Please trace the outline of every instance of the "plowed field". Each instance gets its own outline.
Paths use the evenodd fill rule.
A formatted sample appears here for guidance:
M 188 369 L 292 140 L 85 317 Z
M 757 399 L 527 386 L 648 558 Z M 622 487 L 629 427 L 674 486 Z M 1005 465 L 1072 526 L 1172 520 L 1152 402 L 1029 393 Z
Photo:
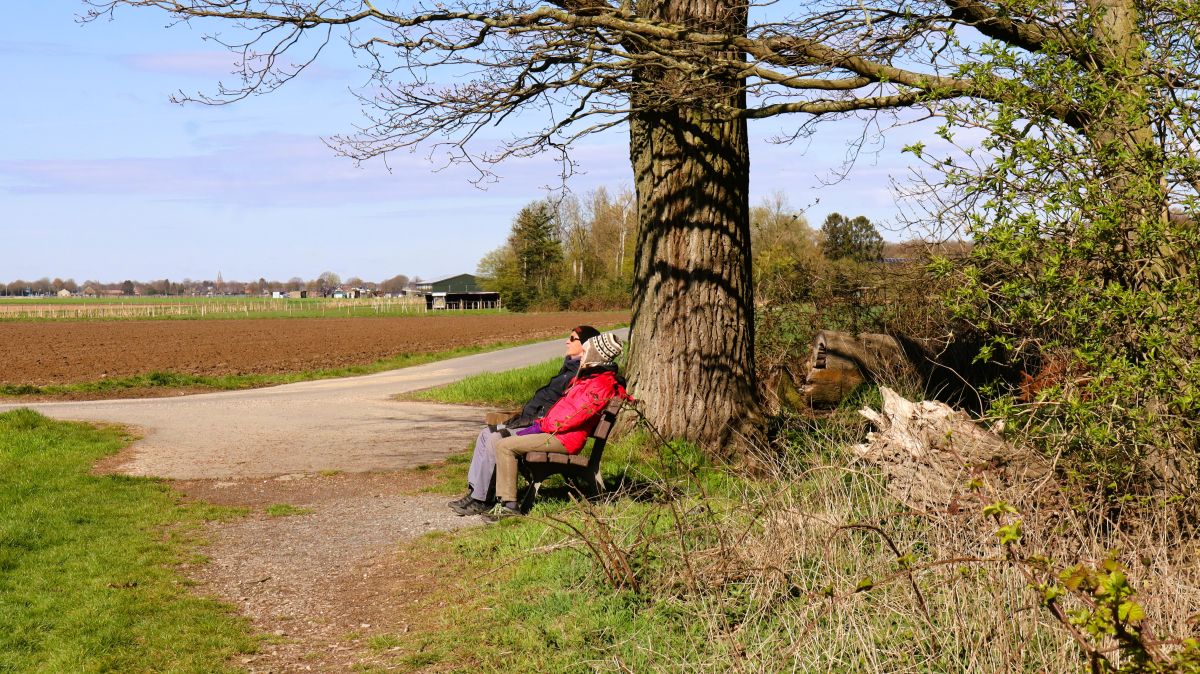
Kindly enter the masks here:
M 164 371 L 198 375 L 259 374 L 298 372 L 363 364 L 402 354 L 427 353 L 487 344 L 564 337 L 573 326 L 588 323 L 602 329 L 629 320 L 628 312 L 473 315 L 435 315 L 388 318 L 356 318 L 90 322 L 0 323 L 0 384 L 64 384 Z

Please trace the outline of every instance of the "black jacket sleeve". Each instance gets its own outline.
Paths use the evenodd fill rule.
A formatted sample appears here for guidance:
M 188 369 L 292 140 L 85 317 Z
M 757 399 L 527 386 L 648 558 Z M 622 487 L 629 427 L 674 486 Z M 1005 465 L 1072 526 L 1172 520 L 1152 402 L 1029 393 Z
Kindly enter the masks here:
M 520 414 L 515 416 L 507 422 L 507 426 L 517 428 L 529 426 L 537 419 L 544 416 L 549 409 L 564 395 L 567 388 L 578 371 L 579 358 L 564 358 L 563 365 L 558 372 L 547 384 L 540 388 L 523 408 Z

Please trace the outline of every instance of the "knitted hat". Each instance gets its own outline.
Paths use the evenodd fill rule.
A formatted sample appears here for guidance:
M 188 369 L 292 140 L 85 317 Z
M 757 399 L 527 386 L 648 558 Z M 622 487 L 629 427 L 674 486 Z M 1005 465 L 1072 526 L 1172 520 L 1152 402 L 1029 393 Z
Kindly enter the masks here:
M 590 339 L 599 335 L 600 333 L 597 329 L 589 325 L 581 325 L 572 329 L 572 332 L 577 335 L 581 344 L 586 342 Z
M 623 346 L 617 337 L 612 333 L 602 333 L 587 341 L 581 363 L 581 368 L 613 362 L 620 354 Z

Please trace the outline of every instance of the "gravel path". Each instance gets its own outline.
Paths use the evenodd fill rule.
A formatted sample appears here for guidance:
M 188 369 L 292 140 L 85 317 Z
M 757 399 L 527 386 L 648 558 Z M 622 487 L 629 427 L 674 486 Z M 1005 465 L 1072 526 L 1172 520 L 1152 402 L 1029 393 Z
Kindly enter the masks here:
M 380 661 L 389 654 L 371 646 L 372 637 L 393 639 L 421 620 L 408 609 L 416 596 L 438 585 L 439 568 L 418 568 L 398 562 L 399 545 L 425 533 L 481 525 L 477 518 L 458 518 L 445 506 L 446 496 L 413 493 L 428 473 L 399 472 L 326 475 L 292 475 L 273 478 L 226 481 L 200 480 L 175 482 L 176 488 L 195 499 L 255 508 L 253 515 L 210 527 L 211 543 L 203 549 L 207 562 L 185 570 L 200 593 L 216 597 L 237 607 L 268 640 L 255 655 L 242 657 L 237 664 L 252 672 L 350 672 Z M 273 517 L 265 510 L 270 504 L 292 505 L 296 514 Z
M 177 479 L 262 477 L 333 470 L 356 472 L 403 469 L 438 460 L 459 450 L 479 432 L 482 415 L 479 410 L 462 406 L 392 401 L 393 395 L 439 385 L 484 372 L 498 372 L 548 360 L 563 353 L 561 340 L 524 346 L 358 377 L 312 381 L 267 388 L 166 398 L 18 404 L 0 404 L 0 412 L 17 407 L 28 407 L 55 418 L 119 423 L 131 427 L 142 436 L 124 456 L 121 473 Z
M 414 595 L 437 587 L 439 568 L 418 568 L 398 562 L 399 545 L 424 533 L 478 525 L 478 518 L 458 518 L 444 505 L 448 498 L 416 493 L 430 479 L 429 472 L 410 470 L 468 448 L 482 424 L 482 410 L 470 407 L 394 401 L 395 394 L 443 384 L 477 373 L 503 371 L 561 356 L 563 342 L 553 341 L 354 378 L 306 382 L 270 388 L 170 398 L 0 405 L 0 411 L 27 406 L 54 418 L 120 423 L 134 428 L 142 437 L 128 449 L 98 466 L 99 470 L 173 479 L 173 486 L 189 498 L 253 508 L 253 515 L 210 527 L 206 563 L 184 568 L 200 592 L 230 602 L 262 632 L 273 636 L 260 652 L 234 663 L 252 672 L 350 672 L 379 661 L 380 653 L 369 647 L 371 636 L 402 634 L 415 617 L 405 612 Z M 273 518 L 265 510 L 274 503 L 299 508 L 298 514 Z

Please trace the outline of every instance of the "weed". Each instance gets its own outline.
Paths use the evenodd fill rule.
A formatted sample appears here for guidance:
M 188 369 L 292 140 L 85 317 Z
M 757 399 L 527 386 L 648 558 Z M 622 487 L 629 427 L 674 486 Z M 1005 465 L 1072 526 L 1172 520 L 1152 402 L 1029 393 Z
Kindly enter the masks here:
M 283 517 L 309 514 L 315 511 L 310 508 L 304 508 L 282 503 L 278 504 L 273 504 L 267 507 L 266 514 L 271 517 Z
M 397 647 L 401 642 L 399 637 L 392 635 L 375 635 L 367 638 L 367 645 L 373 652 L 378 652 Z
M 471 404 L 501 407 L 513 407 L 523 405 L 542 386 L 558 372 L 562 365 L 562 359 L 555 359 L 536 365 L 498 373 L 488 373 L 472 376 L 451 384 L 409 394 L 410 399 L 434 401 L 457 404 Z

